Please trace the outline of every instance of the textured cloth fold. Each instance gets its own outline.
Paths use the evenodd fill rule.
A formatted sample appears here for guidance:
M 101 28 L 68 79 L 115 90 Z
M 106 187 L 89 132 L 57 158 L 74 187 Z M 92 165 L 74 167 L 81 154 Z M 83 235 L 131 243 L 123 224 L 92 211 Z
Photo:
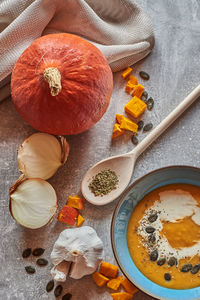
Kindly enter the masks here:
M 66 32 L 76 34 L 91 42 L 100 49 L 107 59 L 113 71 L 118 71 L 140 60 L 150 53 L 154 45 L 154 36 L 152 26 L 148 17 L 133 0 L 35 0 L 3 0 L 0 5 L 0 82 L 4 79 L 4 84 L 0 83 L 0 89 L 8 83 L 9 79 L 5 79 L 11 72 L 16 61 L 21 54 L 34 40 L 42 35 L 51 33 Z M 2 97 L 2 93 L 0 93 L 0 100 Z

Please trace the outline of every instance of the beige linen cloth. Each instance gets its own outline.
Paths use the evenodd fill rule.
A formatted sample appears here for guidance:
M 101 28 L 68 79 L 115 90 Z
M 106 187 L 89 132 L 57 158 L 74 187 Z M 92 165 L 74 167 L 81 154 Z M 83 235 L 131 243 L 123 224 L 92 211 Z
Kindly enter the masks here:
M 10 92 L 9 81 L 10 83 L 10 74 L 16 61 L 21 54 L 34 40 L 42 35 L 51 33 L 66 32 L 76 34 L 91 42 L 100 49 L 107 59 L 114 73 L 115 72 L 133 64 L 148 55 L 154 46 L 154 36 L 152 26 L 148 17 L 133 0 L 0 0 L 0 101 L 9 96 Z

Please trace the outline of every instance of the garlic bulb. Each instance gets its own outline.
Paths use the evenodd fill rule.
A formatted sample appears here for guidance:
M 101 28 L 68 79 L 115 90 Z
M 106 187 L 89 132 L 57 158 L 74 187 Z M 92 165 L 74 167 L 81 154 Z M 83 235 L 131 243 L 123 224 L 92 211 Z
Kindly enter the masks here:
M 11 214 L 16 221 L 23 226 L 29 228 L 34 229 L 39 228 L 45 225 L 50 222 L 53 218 L 57 211 L 57 197 L 55 191 L 51 185 L 46 181 L 42 179 L 31 179 L 27 178 L 23 179 L 20 178 L 10 189 L 10 210 Z
M 18 166 L 19 170 L 23 173 L 25 177 L 32 178 L 38 178 L 47 179 L 54 175 L 58 168 L 63 165 L 66 161 L 68 156 L 69 150 L 69 145 L 64 137 L 60 137 L 60 143 L 55 136 L 49 134 L 43 133 L 35 133 L 30 136 L 26 138 L 18 150 Z
M 84 276 L 93 273 L 97 268 L 103 257 L 103 243 L 97 235 L 96 231 L 91 227 L 87 226 L 82 227 L 78 228 L 67 229 L 60 233 L 59 237 L 55 243 L 51 255 L 51 259 L 54 266 L 51 272 L 54 279 L 58 281 L 65 281 L 69 271 L 69 277 L 76 279 L 82 278 Z M 69 267 L 69 262 L 72 264 Z

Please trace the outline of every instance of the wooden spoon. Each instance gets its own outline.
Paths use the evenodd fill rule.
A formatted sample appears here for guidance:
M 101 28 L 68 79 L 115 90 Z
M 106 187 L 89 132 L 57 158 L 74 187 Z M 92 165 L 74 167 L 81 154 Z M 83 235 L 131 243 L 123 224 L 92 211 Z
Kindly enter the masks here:
M 157 127 L 153 130 L 131 151 L 125 154 L 120 155 L 116 156 L 110 157 L 99 162 L 89 169 L 84 176 L 82 180 L 81 187 L 82 193 L 85 199 L 91 203 L 97 205 L 104 205 L 109 203 L 116 199 L 125 189 L 129 183 L 134 169 L 135 162 L 140 154 L 150 145 L 185 111 L 200 95 L 200 84 L 160 123 Z M 95 196 L 90 190 L 88 186 L 94 176 L 103 170 L 106 170 L 109 169 L 113 171 L 117 174 L 119 181 L 117 188 L 106 195 L 102 196 Z

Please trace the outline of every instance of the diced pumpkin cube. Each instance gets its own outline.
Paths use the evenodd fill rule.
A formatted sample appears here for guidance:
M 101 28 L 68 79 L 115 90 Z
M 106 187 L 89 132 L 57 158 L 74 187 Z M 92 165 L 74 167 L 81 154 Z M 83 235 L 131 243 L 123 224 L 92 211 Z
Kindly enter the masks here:
M 131 93 L 134 89 L 135 85 L 133 84 L 129 81 L 128 81 L 125 87 L 125 91 L 128 93 Z
M 119 124 L 121 124 L 122 119 L 123 121 L 124 116 L 120 114 L 116 114 L 116 119 Z
M 123 130 L 120 128 L 120 124 L 116 123 L 115 122 L 113 129 L 112 138 L 115 138 L 122 135 L 123 133 L 124 135 L 125 130 Z
M 136 133 L 137 133 L 138 125 L 134 122 L 131 120 L 127 118 L 122 115 L 118 114 L 116 114 L 116 118 L 120 125 L 120 129 L 128 130 L 133 132 Z
M 112 264 L 102 261 L 100 265 L 99 272 L 102 274 L 106 276 L 111 277 L 113 278 L 117 276 L 118 271 L 118 267 Z
M 123 276 L 119 276 L 116 278 L 112 279 L 107 282 L 107 287 L 112 288 L 110 289 L 116 290 L 118 289 L 121 283 L 124 278 Z
M 139 290 L 135 287 L 136 286 L 132 284 L 128 279 L 124 277 L 124 278 L 121 282 L 121 284 L 124 288 L 126 291 L 127 292 L 133 295 L 134 294 Z
M 68 196 L 68 198 L 67 205 L 78 209 L 80 210 L 83 209 L 84 201 L 84 200 L 77 195 L 73 195 L 75 196 Z
M 101 287 L 105 285 L 109 280 L 109 279 L 98 272 L 96 272 L 92 274 L 93 279 L 98 286 Z
M 137 133 L 138 125 L 129 119 L 128 118 L 124 118 L 121 123 L 120 126 L 121 129 L 123 129 L 131 131 L 135 133 Z
M 136 88 L 138 84 L 138 81 L 136 77 L 132 75 L 131 76 L 130 74 L 129 79 L 126 85 L 125 90 L 127 93 L 131 93 Z
M 79 213 L 76 226 L 79 227 L 82 225 L 85 220 Z
M 132 75 L 130 75 L 129 78 L 129 82 L 133 84 L 133 85 L 137 85 L 138 84 L 138 80 L 137 77 L 136 77 Z
M 133 69 L 130 67 L 128 67 L 122 74 L 122 76 L 124 79 L 131 73 Z
M 137 96 L 139 99 L 141 97 L 144 90 L 144 87 L 140 84 L 134 86 L 134 92 L 133 90 L 132 96 Z
M 145 110 L 147 106 L 145 102 L 138 98 L 138 97 L 135 96 L 125 105 L 124 110 L 131 115 L 136 118 L 140 116 Z
M 59 213 L 57 218 L 59 222 L 65 223 L 69 225 L 74 225 L 76 220 L 78 216 L 78 211 L 74 208 L 70 206 L 66 205 L 65 205 Z
M 133 296 L 134 295 L 124 292 L 120 292 L 118 293 L 112 293 L 111 296 L 113 299 L 114 300 L 132 300 Z

